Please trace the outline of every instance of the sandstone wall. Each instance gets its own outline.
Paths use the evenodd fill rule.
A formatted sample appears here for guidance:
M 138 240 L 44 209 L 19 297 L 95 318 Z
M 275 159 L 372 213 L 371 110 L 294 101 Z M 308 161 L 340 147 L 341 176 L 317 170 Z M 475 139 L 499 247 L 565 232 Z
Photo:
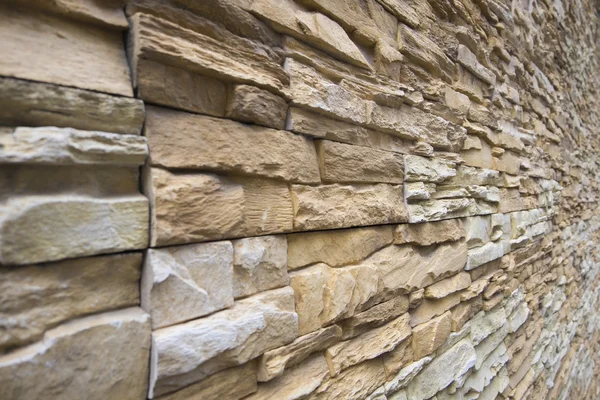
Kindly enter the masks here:
M 600 211 L 599 4 L 592 0 L 152 0 L 24 0 L 0 2 L 0 282 L 0 399 L 187 399 L 218 400 L 365 399 L 600 399 Z

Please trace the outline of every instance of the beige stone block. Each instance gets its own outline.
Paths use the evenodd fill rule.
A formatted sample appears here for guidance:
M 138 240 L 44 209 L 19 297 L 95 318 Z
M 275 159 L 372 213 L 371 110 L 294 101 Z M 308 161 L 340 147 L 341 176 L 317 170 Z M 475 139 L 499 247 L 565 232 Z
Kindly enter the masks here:
M 343 330 L 343 338 L 348 339 L 359 335 L 373 328 L 381 325 L 392 319 L 400 316 L 408 311 L 409 307 L 409 296 L 401 295 L 392 299 L 373 306 L 366 310 L 346 319 L 342 320 L 338 324 Z
M 444 278 L 455 274 L 463 269 L 466 263 L 466 245 L 464 241 L 445 244 L 422 249 L 408 245 L 397 246 L 395 245 L 387 247 L 371 256 L 360 264 L 375 267 L 381 279 L 381 290 L 383 294 L 408 293 L 423 288 Z
M 440 299 L 452 293 L 468 288 L 471 284 L 471 278 L 469 273 L 465 272 L 459 272 L 459 273 L 449 278 L 442 280 L 431 285 L 426 288 L 424 294 L 426 298 L 433 299 Z
M 150 103 L 203 114 L 220 117 L 224 117 L 227 101 L 227 86 L 219 80 L 180 68 L 145 59 L 138 60 L 136 73 L 137 97 Z
M 287 272 L 287 241 L 285 236 L 267 236 L 247 238 L 233 241 L 233 294 L 236 298 L 250 295 L 255 293 L 288 285 L 289 279 Z
M 332 325 L 299 337 L 290 344 L 266 352 L 258 359 L 258 380 L 261 382 L 269 381 L 284 374 L 284 371 L 308 358 L 311 354 L 323 350 L 341 340 L 342 332 L 341 328 L 336 325 Z
M 108 31 L 90 24 L 86 25 L 33 10 L 12 5 L 4 5 L 0 14 L 0 35 L 3 39 L 0 45 L 0 52 L 5 55 L 0 62 L 0 75 L 28 80 L 80 88 L 132 97 L 133 93 L 131 85 L 129 70 L 124 50 L 121 32 L 115 31 Z
M 481 295 L 467 301 L 463 301 L 451 309 L 451 313 L 452 331 L 455 332 L 459 331 L 463 327 L 465 323 L 469 320 L 477 313 L 482 309 L 483 304 Z
M 0 204 L 0 262 L 6 265 L 35 263 L 105 253 L 145 248 L 147 246 L 148 202 L 146 198 L 140 195 L 96 198 L 82 195 L 61 194 L 57 195 L 29 195 L 12 197 Z
M 480 79 L 490 85 L 494 85 L 496 82 L 496 77 L 494 73 L 490 70 L 478 62 L 477 58 L 465 45 L 459 44 L 458 48 L 458 52 L 457 61 L 470 71 L 472 73 Z
M 350 39 L 342 27 L 325 15 L 315 12 L 308 12 L 302 7 L 289 0 L 274 2 L 266 0 L 253 1 L 250 11 L 269 22 L 276 31 L 292 36 L 309 43 L 343 60 L 364 68 L 370 68 L 366 59 L 354 42 Z
M 316 183 L 320 182 L 316 153 L 312 141 L 301 136 L 285 131 L 279 131 L 262 127 L 242 124 L 237 122 L 153 107 L 148 107 L 145 129 L 151 154 L 150 161 L 151 165 L 169 168 L 202 169 L 263 176 L 301 183 Z
M 350 145 L 331 141 L 316 141 L 322 182 L 359 183 L 369 182 L 398 184 L 403 182 L 403 156 L 399 154 L 361 146 Z
M 140 134 L 144 118 L 144 104 L 140 100 L 50 84 L 0 77 L 0 124 L 7 126 L 44 126 L 71 127 L 76 129 L 131 134 Z
M 287 234 L 288 244 L 288 268 L 291 270 L 315 263 L 322 262 L 332 267 L 338 267 L 359 262 L 371 254 L 392 242 L 392 231 L 390 226 L 379 226 L 377 227 L 370 227 L 336 230 L 324 232 L 311 232 L 291 234 Z
M 418 27 L 421 23 L 419 15 L 416 10 L 409 5 L 406 1 L 402 0 L 379 0 L 378 2 L 387 10 L 395 16 L 399 20 L 414 28 Z
M 15 268 L 0 268 L 0 320 L 5 321 L 0 328 L 0 352 L 5 349 L 40 339 L 45 331 L 65 321 L 81 316 L 107 310 L 138 305 L 140 300 L 139 291 L 142 257 L 141 253 L 127 253 L 129 254 L 104 256 L 76 259 L 53 263 Z
M 452 219 L 435 222 L 431 222 L 420 224 L 413 224 L 399 225 L 395 228 L 394 235 L 394 244 L 404 244 L 408 243 L 423 246 L 459 240 L 465 236 L 465 229 L 461 220 L 457 219 Z
M 409 182 L 427 182 L 440 183 L 456 175 L 456 171 L 454 165 L 435 158 L 428 158 L 415 155 L 405 155 L 405 180 Z
M 129 308 L 117 311 L 94 315 L 70 321 L 45 333 L 43 338 L 38 342 L 0 357 L 0 397 L 7 400 L 26 399 L 38 399 L 48 397 L 67 400 L 81 397 L 83 392 L 88 399 L 127 399 L 144 398 L 147 392 L 150 339 L 150 323 L 148 315 L 138 308 Z
M 412 342 L 413 352 L 415 359 L 420 359 L 431 354 L 443 344 L 449 336 L 451 332 L 451 316 L 450 312 L 446 312 L 440 316 L 422 324 L 418 325 L 413 328 Z
M 342 370 L 370 359 L 376 358 L 382 354 L 392 351 L 399 343 L 406 339 L 411 335 L 410 320 L 410 314 L 405 314 L 383 325 L 372 329 L 356 337 L 336 344 L 328 348 L 325 352 L 325 356 L 327 360 L 330 370 L 332 376 L 337 376 Z
M 140 59 L 148 59 L 161 62 L 167 65 L 184 69 L 190 72 L 212 77 L 217 79 L 250 84 L 279 93 L 288 85 L 289 80 L 279 63 L 272 60 L 266 55 L 252 50 L 246 42 L 231 40 L 227 43 L 198 32 L 191 31 L 172 22 L 142 13 L 137 13 L 129 18 L 131 28 L 129 32 L 128 44 L 130 49 L 130 62 L 133 71 L 137 71 L 137 64 Z M 137 85 L 137 79 L 134 73 L 134 80 Z
M 50 2 L 42 0 L 23 0 L 18 2 L 24 5 L 36 7 L 48 12 L 55 13 L 67 18 L 103 27 L 106 29 L 125 30 L 128 26 L 126 19 L 119 1 L 106 1 L 102 3 L 97 3 L 92 0 L 58 0 Z
M 169 247 L 161 249 L 149 249 L 146 254 L 143 274 L 141 282 L 141 300 L 142 308 L 152 316 L 152 328 L 156 329 L 200 317 L 233 305 L 233 248 L 231 242 L 212 242 L 214 243 L 195 244 Z
M 465 221 L 466 238 L 469 248 L 479 247 L 491 241 L 490 237 L 492 233 L 491 218 L 490 216 L 471 216 L 473 217 L 466 218 Z
M 386 378 L 383 364 L 380 358 L 376 358 L 351 367 L 343 371 L 337 376 L 323 382 L 310 398 L 317 400 L 352 399 L 360 399 L 365 398 L 378 387 L 385 382 Z
M 303 362 L 285 371 L 282 375 L 268 382 L 259 384 L 256 392 L 243 400 L 296 400 L 305 399 L 319 387 L 329 376 L 329 370 L 326 361 L 322 354 L 314 354 Z
M 291 185 L 292 200 L 294 204 L 294 229 L 299 230 L 333 229 L 360 226 L 407 222 L 407 216 L 402 194 L 402 187 L 384 184 L 366 185 L 367 184 L 343 185 L 334 184 L 316 187 L 299 185 Z
M 447 311 L 461 302 L 461 292 L 455 292 L 441 299 L 424 299 L 422 303 L 413 311 L 411 311 L 411 327 L 417 326 L 445 313 Z
M 173 393 L 157 398 L 157 400 L 219 400 L 223 399 L 232 400 L 238 400 L 257 391 L 256 369 L 255 362 L 251 361 L 240 366 L 227 369 L 216 373 L 199 382 L 186 387 Z
M 93 131 L 83 131 L 70 128 L 42 127 L 33 128 L 25 127 L 0 129 L 0 163 L 19 164 L 38 164 L 65 165 L 82 164 L 127 166 L 137 166 L 143 164 L 148 153 L 146 138 L 135 135 L 127 135 Z
M 151 202 L 151 246 L 160 246 L 219 239 L 291 231 L 293 222 L 292 203 L 287 185 L 279 182 L 255 178 L 227 178 L 210 174 L 173 173 L 160 169 L 152 168 L 146 170 L 144 189 Z
M 294 311 L 294 300 L 292 288 L 287 287 L 261 293 L 236 302 L 232 308 L 215 313 L 207 317 L 153 331 L 152 362 L 150 373 L 150 398 L 171 392 L 201 380 L 208 376 L 224 369 L 245 363 L 269 350 L 292 342 L 298 335 L 297 315 Z
M 251 123 L 281 130 L 285 128 L 286 117 L 287 113 L 287 103 L 285 99 L 262 89 L 247 85 L 235 85 L 232 90 L 226 112 L 226 117 L 239 121 Z

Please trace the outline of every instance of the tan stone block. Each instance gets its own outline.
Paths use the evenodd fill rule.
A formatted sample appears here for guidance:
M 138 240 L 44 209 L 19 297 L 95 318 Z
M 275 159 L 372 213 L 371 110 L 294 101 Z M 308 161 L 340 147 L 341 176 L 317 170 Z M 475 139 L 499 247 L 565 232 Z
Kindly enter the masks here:
M 394 244 L 400 244 L 409 243 L 424 246 L 458 240 L 465 236 L 465 230 L 462 221 L 458 219 L 453 219 L 436 222 L 432 222 L 420 224 L 413 224 L 399 225 L 395 228 L 394 235 Z
M 154 329 L 193 319 L 233 305 L 233 248 L 231 242 L 214 242 L 208 243 L 168 247 L 163 249 L 149 249 L 146 254 L 143 274 L 141 282 L 141 300 L 142 308 L 151 315 Z
M 368 185 L 364 184 L 346 185 L 336 185 L 324 185 L 317 187 L 298 185 L 291 185 L 291 193 L 294 206 L 294 229 L 299 230 L 333 229 L 357 226 L 373 225 L 406 222 L 407 216 L 402 195 L 402 187 L 383 184 Z
M 443 314 L 461 302 L 461 292 L 455 292 L 441 299 L 424 299 L 422 303 L 413 311 L 411 311 L 411 320 L 410 325 L 413 327 L 431 320 L 435 317 Z
M 294 311 L 293 289 L 288 287 L 262 293 L 236 302 L 232 308 L 215 313 L 207 317 L 153 331 L 152 362 L 150 373 L 150 398 L 171 392 L 203 379 L 208 376 L 224 369 L 245 363 L 267 351 L 293 341 L 298 335 L 297 315 Z
M 71 127 L 76 129 L 120 133 L 131 134 L 140 134 L 144 118 L 144 106 L 142 101 L 130 98 L 110 95 L 85 90 L 23 80 L 0 77 L 0 124 L 7 126 L 44 126 Z
M 412 341 L 408 339 L 402 342 L 392 351 L 383 355 L 382 360 L 384 365 L 387 378 L 388 382 L 393 377 L 404 367 L 413 361 L 414 357 L 412 347 Z
M 367 182 L 380 183 L 394 183 L 398 184 L 403 182 L 403 156 L 399 154 L 361 146 L 350 145 L 331 141 L 316 141 L 322 182 L 359 183 Z
M 291 270 L 315 263 L 322 262 L 332 267 L 338 267 L 359 262 L 374 252 L 391 243 L 392 239 L 392 231 L 390 226 L 378 226 L 350 229 L 335 230 L 324 232 L 312 232 L 291 234 L 287 234 L 288 244 L 288 268 Z
M 92 0 L 57 0 L 52 2 L 48 2 L 43 0 L 23 0 L 18 3 L 42 9 L 49 12 L 58 14 L 64 17 L 89 24 L 97 25 L 108 29 L 125 30 L 128 26 L 127 22 L 119 1 L 108 1 L 101 3 L 97 3 Z
M 266 352 L 258 359 L 258 381 L 265 382 L 282 375 L 287 369 L 301 362 L 307 358 L 313 353 L 323 350 L 341 340 L 342 332 L 341 328 L 336 325 L 332 325 L 299 337 L 290 344 Z
M 247 85 L 235 85 L 232 90 L 226 112 L 226 117 L 236 120 L 255 124 L 281 130 L 285 128 L 287 109 L 287 102 L 282 98 L 262 89 Z
M 405 155 L 405 179 L 409 182 L 413 181 L 426 182 L 440 183 L 456 175 L 456 171 L 453 164 L 450 164 L 438 159 L 432 158 L 432 159 L 415 155 Z
M 378 387 L 385 382 L 386 377 L 383 364 L 380 358 L 376 358 L 351 367 L 343 371 L 337 376 L 323 382 L 310 398 L 312 400 L 357 399 L 365 398 Z
M 29 9 L 5 5 L 0 13 L 0 35 L 3 39 L 0 45 L 0 52 L 5 55 L 0 62 L 0 75 L 86 89 L 132 97 L 133 94 L 128 66 L 124 51 L 121 32 L 115 31 L 108 31 L 90 24 L 86 25 Z
M 457 61 L 470 71 L 472 73 L 480 79 L 490 85 L 494 85 L 496 82 L 496 77 L 493 72 L 488 69 L 478 62 L 477 58 L 465 45 L 459 44 L 458 48 L 458 52 Z
M 292 204 L 287 185 L 279 182 L 255 178 L 228 178 L 206 174 L 171 173 L 160 169 L 153 168 L 145 171 L 145 192 L 151 201 L 151 246 L 176 244 L 290 231 L 293 223 Z
M 45 331 L 65 321 L 81 316 L 107 310 L 138 305 L 140 300 L 139 291 L 142 257 L 141 253 L 127 253 L 129 254 L 102 256 L 70 260 L 54 263 L 13 268 L 0 268 L 0 320 L 7 321 L 0 329 L 0 353 L 5 349 L 40 339 Z
M 232 400 L 238 400 L 257 391 L 256 369 L 255 362 L 251 361 L 240 366 L 227 369 L 216 373 L 199 382 L 186 387 L 173 393 L 157 398 L 157 400 L 219 400 L 223 399 Z
M 148 107 L 145 129 L 151 154 L 150 161 L 151 165 L 169 168 L 204 169 L 270 177 L 301 183 L 316 183 L 320 182 L 316 153 L 312 141 L 303 137 L 284 131 L 279 131 L 257 126 L 252 126 L 230 121 L 154 107 Z
M 247 42 L 230 40 L 226 43 L 201 33 L 192 31 L 176 24 L 144 13 L 137 13 L 129 18 L 130 28 L 128 41 L 129 47 L 133 51 L 129 53 L 132 70 L 137 71 L 137 64 L 140 59 L 151 59 L 175 67 L 182 68 L 188 71 L 224 80 L 251 84 L 279 93 L 288 85 L 289 79 L 280 65 L 263 53 L 251 51 Z M 137 84 L 135 73 L 134 78 Z
M 412 342 L 413 352 L 415 359 L 420 359 L 432 353 L 444 343 L 451 333 L 451 312 L 445 312 L 444 314 L 425 323 L 418 325 L 413 328 Z
M 216 79 L 192 72 L 188 70 L 145 59 L 138 60 L 136 73 L 137 97 L 150 103 L 203 114 L 220 117 L 224 116 L 227 99 L 227 88 L 224 83 Z
M 426 288 L 424 294 L 426 298 L 433 299 L 440 299 L 452 293 L 468 288 L 471 284 L 471 278 L 468 272 L 461 272 L 451 277 L 442 280 L 431 285 Z
M 399 20 L 414 28 L 418 27 L 421 23 L 419 15 L 406 1 L 402 0 L 378 0 L 379 3 L 387 10 L 391 13 Z
M 288 285 L 289 279 L 287 272 L 287 241 L 285 236 L 267 236 L 247 238 L 233 241 L 233 294 L 236 298 L 250 295 L 255 293 Z
M 343 329 L 343 338 L 348 339 L 354 337 L 382 324 L 407 312 L 409 308 L 409 300 L 408 296 L 400 295 L 390 300 L 383 302 L 372 307 L 351 317 L 341 321 L 337 324 Z
M 6 265 L 35 263 L 105 253 L 145 248 L 147 246 L 148 202 L 146 198 L 140 195 L 96 198 L 82 195 L 69 194 L 49 195 L 36 195 L 16 196 L 4 201 L 0 206 L 2 217 L 0 221 L 0 262 Z
M 83 165 L 90 164 L 96 165 L 137 166 L 143 164 L 148 153 L 146 138 L 138 136 L 108 133 L 104 132 L 84 131 L 68 128 L 44 127 L 33 128 L 25 127 L 0 129 L 0 163 L 17 164 Z
M 329 377 L 329 370 L 326 361 L 322 354 L 315 354 L 298 365 L 284 371 L 283 375 L 268 382 L 259 384 L 256 392 L 243 400 L 297 400 L 304 399 L 316 390 L 321 384 L 325 380 Z
M 374 266 L 381 277 L 381 292 L 386 293 L 408 293 L 423 288 L 444 278 L 455 274 L 463 269 L 466 262 L 466 243 L 462 241 L 424 249 L 407 245 L 398 246 L 394 245 L 385 248 L 374 254 L 360 264 L 367 266 Z
M 125 399 L 144 398 L 147 393 L 147 385 L 150 338 L 150 323 L 148 315 L 138 308 L 130 308 L 122 310 L 94 315 L 70 321 L 45 333 L 41 341 L 0 357 L 0 397 L 7 400 L 26 399 L 37 399 L 51 396 L 56 399 L 66 400 L 81 397 L 83 392 L 88 399 Z
M 408 338 L 411 334 L 411 329 L 409 324 L 410 318 L 410 314 L 405 314 L 381 326 L 372 329 L 354 338 L 335 344 L 326 350 L 325 354 L 330 370 L 332 376 L 337 376 L 342 370 L 370 359 L 376 358 L 382 354 L 392 351 L 399 343 Z

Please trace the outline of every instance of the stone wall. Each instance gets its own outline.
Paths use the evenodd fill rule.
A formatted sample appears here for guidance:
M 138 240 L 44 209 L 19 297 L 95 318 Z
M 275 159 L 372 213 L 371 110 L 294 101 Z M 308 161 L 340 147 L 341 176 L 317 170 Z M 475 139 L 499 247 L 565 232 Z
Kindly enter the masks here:
M 600 59 L 599 4 L 592 0 L 96 0 L 0 1 L 0 359 L 0 399 L 153 399 L 252 400 L 331 399 L 412 400 L 437 399 L 600 399 L 600 214 L 597 197 L 600 187 Z

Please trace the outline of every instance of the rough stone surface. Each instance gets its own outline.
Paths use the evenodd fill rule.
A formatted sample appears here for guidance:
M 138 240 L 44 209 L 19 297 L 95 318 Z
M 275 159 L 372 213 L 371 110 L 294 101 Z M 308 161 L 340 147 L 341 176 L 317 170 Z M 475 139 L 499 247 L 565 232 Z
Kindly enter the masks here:
M 232 90 L 231 97 L 227 106 L 226 116 L 232 119 L 264 126 L 276 129 L 284 129 L 286 120 L 287 108 L 287 103 L 284 99 L 269 92 L 249 85 L 236 85 Z
M 369 185 L 339 185 L 335 184 L 316 187 L 297 185 L 291 185 L 292 200 L 294 204 L 294 230 L 303 230 L 330 229 L 358 226 L 407 222 L 407 215 L 402 196 L 402 187 L 383 184 Z
M 451 330 L 451 321 L 450 312 L 446 312 L 440 316 L 413 328 L 412 343 L 414 358 L 420 359 L 432 353 L 444 343 L 450 334 Z
M 123 310 L 99 314 L 70 321 L 47 332 L 40 341 L 0 357 L 0 395 L 5 399 L 40 398 L 48 396 L 58 399 L 71 399 L 79 397 L 84 392 L 89 399 L 120 398 L 145 398 L 147 389 L 147 369 L 149 360 L 150 334 L 149 317 L 140 308 L 129 308 Z M 23 385 L 23 380 L 34 380 L 35 384 Z
M 151 315 L 153 328 L 158 328 L 193 319 L 233 305 L 233 264 L 234 252 L 231 242 L 216 242 L 203 244 L 194 244 L 170 247 L 162 249 L 149 249 L 146 255 L 143 275 L 141 281 L 141 303 L 143 309 Z
M 383 226 L 381 227 L 370 227 L 338 230 L 329 232 L 314 232 L 291 234 L 287 236 L 288 262 L 288 268 L 291 270 L 315 263 L 322 262 L 332 267 L 337 267 L 358 262 L 365 258 L 374 252 L 391 243 L 392 239 L 392 232 L 390 227 Z
M 462 221 L 457 219 L 418 224 L 398 225 L 394 232 L 394 244 L 412 244 L 425 246 L 452 241 L 456 241 L 465 236 L 465 232 Z

